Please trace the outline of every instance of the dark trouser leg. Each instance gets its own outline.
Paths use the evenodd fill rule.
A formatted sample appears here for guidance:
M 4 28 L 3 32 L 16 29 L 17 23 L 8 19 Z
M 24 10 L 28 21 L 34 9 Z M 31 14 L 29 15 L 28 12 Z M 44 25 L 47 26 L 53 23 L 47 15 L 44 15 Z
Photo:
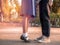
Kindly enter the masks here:
M 47 37 L 51 36 L 50 35 L 50 18 L 48 12 L 47 6 L 47 2 L 44 3 L 44 1 L 41 3 L 40 4 L 39 8 L 40 6 L 40 18 L 42 29 L 42 35 L 46 36 Z

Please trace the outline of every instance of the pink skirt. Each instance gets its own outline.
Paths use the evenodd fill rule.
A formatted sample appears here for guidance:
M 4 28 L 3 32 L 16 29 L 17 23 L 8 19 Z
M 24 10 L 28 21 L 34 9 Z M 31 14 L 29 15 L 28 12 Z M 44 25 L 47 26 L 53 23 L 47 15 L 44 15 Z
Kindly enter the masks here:
M 29 15 L 35 17 L 36 15 L 36 11 L 35 0 L 22 0 L 21 7 L 22 5 L 21 11 L 21 15 Z

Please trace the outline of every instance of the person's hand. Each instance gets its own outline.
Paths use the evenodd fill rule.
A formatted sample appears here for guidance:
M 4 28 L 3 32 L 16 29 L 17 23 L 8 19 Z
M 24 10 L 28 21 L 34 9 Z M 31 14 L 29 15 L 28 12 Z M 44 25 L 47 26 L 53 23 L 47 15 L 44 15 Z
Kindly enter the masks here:
M 48 3 L 51 8 L 53 4 L 53 0 L 49 0 L 49 3 Z
M 39 4 L 41 0 L 37 0 L 36 5 L 40 5 Z

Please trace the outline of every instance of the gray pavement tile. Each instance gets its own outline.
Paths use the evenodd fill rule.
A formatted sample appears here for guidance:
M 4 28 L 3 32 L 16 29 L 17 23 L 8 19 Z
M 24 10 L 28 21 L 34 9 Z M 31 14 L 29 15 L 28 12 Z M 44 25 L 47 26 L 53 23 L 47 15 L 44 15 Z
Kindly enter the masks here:
M 60 45 L 60 42 L 56 41 L 49 43 L 39 43 L 32 41 L 30 43 L 26 43 L 20 40 L 21 41 L 17 40 L 0 40 L 0 45 Z

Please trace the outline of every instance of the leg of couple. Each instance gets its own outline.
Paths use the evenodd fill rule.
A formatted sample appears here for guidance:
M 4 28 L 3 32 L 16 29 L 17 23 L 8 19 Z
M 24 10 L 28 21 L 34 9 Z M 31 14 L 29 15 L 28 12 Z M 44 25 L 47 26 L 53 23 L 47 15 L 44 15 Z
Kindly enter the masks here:
M 49 24 L 50 26 L 49 16 L 45 14 L 46 15 L 41 16 L 43 15 L 40 15 L 40 19 L 42 28 L 42 36 L 36 39 L 35 40 L 35 41 L 40 42 L 50 42 L 49 35 L 50 37 L 50 28 Z M 28 35 L 28 29 L 29 17 L 28 16 L 24 16 L 23 21 L 23 33 L 20 38 L 22 40 L 25 42 L 30 42 Z
M 41 0 L 39 4 L 39 7 L 40 11 L 39 9 L 40 15 L 40 19 L 42 30 L 42 36 L 36 39 L 36 41 L 42 43 L 40 42 L 46 43 L 50 42 L 50 16 L 49 18 L 50 13 L 49 0 Z
M 40 14 L 40 18 L 42 30 L 42 36 L 34 40 L 38 41 L 36 42 L 41 42 L 45 43 L 50 42 L 50 16 L 49 18 L 50 13 L 50 9 L 48 4 L 49 2 L 49 0 L 41 0 L 39 3 L 39 7 L 40 11 L 39 9 Z M 28 17 L 25 17 L 23 21 L 23 33 L 21 37 L 21 39 L 25 41 L 25 42 L 29 42 L 28 33 L 27 34 L 28 30 L 28 21 L 29 23 Z
M 50 42 L 50 20 L 48 14 L 47 14 L 43 11 L 48 11 L 46 10 L 41 9 L 43 12 L 44 13 L 40 12 L 43 14 L 40 14 L 40 18 L 42 29 L 42 36 L 36 39 L 36 41 L 40 42 L 44 42 L 45 43 Z
M 21 39 L 26 42 L 30 42 L 29 38 L 28 37 L 28 26 L 29 20 L 29 16 L 27 16 L 25 15 L 23 19 L 23 34 L 21 35 Z

